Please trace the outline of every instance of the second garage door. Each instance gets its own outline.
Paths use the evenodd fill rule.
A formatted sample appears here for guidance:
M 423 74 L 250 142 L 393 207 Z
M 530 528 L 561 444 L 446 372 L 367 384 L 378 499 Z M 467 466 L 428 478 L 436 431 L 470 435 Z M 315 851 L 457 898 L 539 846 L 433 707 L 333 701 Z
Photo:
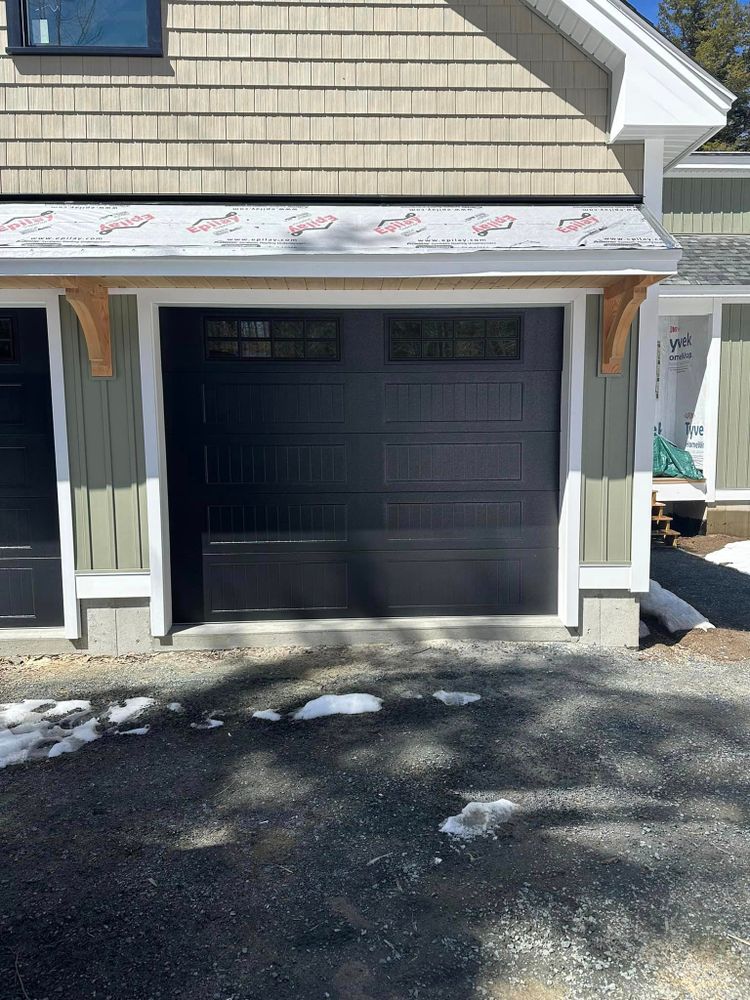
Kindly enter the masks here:
M 298 618 L 546 613 L 556 612 L 560 381 L 562 337 L 562 310 L 421 313 L 257 311 L 165 309 L 161 316 L 169 485 L 174 620 L 181 623 Z

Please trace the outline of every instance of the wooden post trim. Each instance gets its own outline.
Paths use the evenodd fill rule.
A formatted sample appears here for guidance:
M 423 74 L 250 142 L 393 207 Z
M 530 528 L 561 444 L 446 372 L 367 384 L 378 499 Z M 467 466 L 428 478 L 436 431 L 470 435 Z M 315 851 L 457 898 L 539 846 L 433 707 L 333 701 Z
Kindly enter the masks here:
M 644 300 L 649 286 L 661 280 L 661 276 L 641 276 L 627 276 L 604 289 L 604 304 L 602 322 L 600 356 L 600 375 L 622 375 L 622 366 L 631 325 L 640 306 Z
M 65 293 L 67 299 L 77 316 L 86 342 L 92 378 L 109 377 L 113 375 L 108 289 L 102 282 L 95 279 L 79 278 L 74 285 L 67 286 Z

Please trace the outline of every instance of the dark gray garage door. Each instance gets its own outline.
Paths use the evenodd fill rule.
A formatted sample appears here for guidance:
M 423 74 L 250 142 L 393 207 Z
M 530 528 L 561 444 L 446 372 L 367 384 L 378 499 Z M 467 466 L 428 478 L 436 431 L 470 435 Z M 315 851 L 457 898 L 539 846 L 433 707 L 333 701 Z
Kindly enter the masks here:
M 560 378 L 562 339 L 562 310 L 426 313 L 164 310 L 161 316 L 169 484 L 174 611 L 175 622 L 333 617 L 552 613 L 556 612 Z
M 49 359 L 45 312 L 38 309 L 0 310 L 0 627 L 34 627 L 62 625 L 62 589 L 54 449 L 52 425 Z

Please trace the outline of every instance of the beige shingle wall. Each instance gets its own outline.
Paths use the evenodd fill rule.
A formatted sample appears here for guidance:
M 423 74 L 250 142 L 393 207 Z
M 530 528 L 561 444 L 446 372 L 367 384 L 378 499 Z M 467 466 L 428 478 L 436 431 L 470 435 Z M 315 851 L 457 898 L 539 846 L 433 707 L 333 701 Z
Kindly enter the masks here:
M 263 0 L 213 0 L 203 3 L 167 1 L 166 58 L 0 56 L 0 193 L 106 194 L 447 196 L 626 195 L 641 192 L 642 148 L 636 145 L 607 146 L 608 78 L 605 72 L 517 0 L 480 0 L 469 6 L 443 0 Z

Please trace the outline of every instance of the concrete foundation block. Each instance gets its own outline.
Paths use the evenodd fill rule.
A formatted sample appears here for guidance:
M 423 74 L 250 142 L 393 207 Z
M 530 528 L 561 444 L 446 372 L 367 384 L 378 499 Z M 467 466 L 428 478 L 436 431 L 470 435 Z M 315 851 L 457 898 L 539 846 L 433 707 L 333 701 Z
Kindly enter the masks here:
M 730 505 L 714 505 L 707 508 L 706 513 L 706 529 L 708 534 L 724 534 L 743 539 L 750 538 L 750 505 L 742 504 L 732 504 Z
M 130 653 L 148 653 L 154 648 L 154 642 L 150 634 L 150 613 L 147 601 L 135 599 L 108 599 L 81 601 L 81 618 L 82 634 L 79 647 L 92 655 L 120 655 Z
M 639 644 L 639 630 L 640 608 L 637 596 L 627 592 L 609 591 L 585 591 L 581 593 L 580 642 L 608 647 L 626 647 L 637 648 Z

